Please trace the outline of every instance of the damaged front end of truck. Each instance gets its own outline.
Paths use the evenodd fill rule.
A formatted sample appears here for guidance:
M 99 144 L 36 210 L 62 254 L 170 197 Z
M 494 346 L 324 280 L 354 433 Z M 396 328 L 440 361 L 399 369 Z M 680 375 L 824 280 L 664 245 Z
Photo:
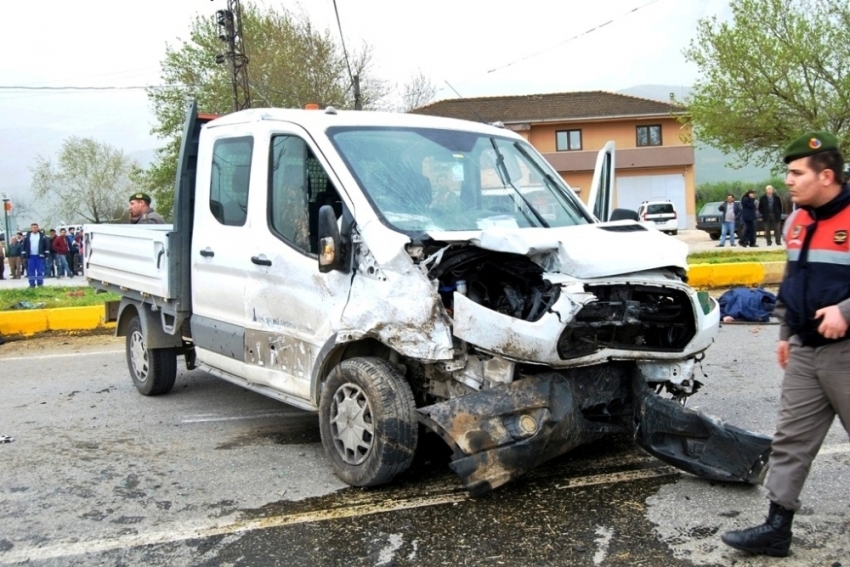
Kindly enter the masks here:
M 448 246 L 426 266 L 452 322 L 456 354 L 452 361 L 430 365 L 426 370 L 428 389 L 443 399 L 420 408 L 421 421 L 445 440 L 454 451 L 452 467 L 472 494 L 481 494 L 510 481 L 554 457 L 612 434 L 628 435 L 645 450 L 665 462 L 696 475 L 713 480 L 758 483 L 764 476 L 771 439 L 767 436 L 742 430 L 684 406 L 688 397 L 702 385 L 694 379 L 694 369 L 718 331 L 718 305 L 707 297 L 701 302 L 696 292 L 684 284 L 684 269 L 676 266 L 657 267 L 651 261 L 627 259 L 634 251 L 625 249 L 608 254 L 613 266 L 635 261 L 634 272 L 611 274 L 615 270 L 596 262 L 594 268 L 574 269 L 581 277 L 564 275 L 564 264 L 580 264 L 582 253 L 558 240 L 524 242 L 485 232 L 472 245 Z M 593 238 L 600 248 L 616 234 L 600 224 L 575 228 L 573 238 Z M 648 241 L 660 236 L 633 225 Z
M 630 220 L 609 222 L 614 168 L 612 144 L 601 150 L 586 207 L 538 153 L 516 134 L 484 126 L 435 120 L 432 127 L 397 128 L 345 126 L 330 129 L 330 136 L 364 197 L 359 211 L 375 211 L 356 220 L 352 235 L 352 297 L 376 299 L 346 303 L 336 341 L 375 340 L 415 394 L 417 419 L 444 439 L 454 451 L 452 466 L 472 494 L 480 494 L 511 481 L 548 460 L 609 435 L 629 435 L 648 452 L 678 468 L 709 479 L 757 483 L 765 471 L 770 439 L 685 408 L 686 399 L 701 387 L 693 372 L 719 330 L 719 306 L 687 285 L 686 244 Z M 335 219 L 331 214 L 328 233 L 334 233 Z

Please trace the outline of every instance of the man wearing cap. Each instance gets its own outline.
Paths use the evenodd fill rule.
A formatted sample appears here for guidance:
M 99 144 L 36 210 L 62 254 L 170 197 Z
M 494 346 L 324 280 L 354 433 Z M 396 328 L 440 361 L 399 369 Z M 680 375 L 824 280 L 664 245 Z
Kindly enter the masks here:
M 164 219 L 150 207 L 151 199 L 148 194 L 141 192 L 137 192 L 130 196 L 129 204 L 130 222 L 133 224 L 161 224 L 165 223 Z
M 770 502 L 768 518 L 764 524 L 744 530 L 727 532 L 722 537 L 723 541 L 734 548 L 753 553 L 780 556 L 788 555 L 792 535 L 791 528 L 794 515 L 801 505 L 799 497 L 813 460 L 837 414 L 850 434 L 850 379 L 848 322 L 850 317 L 850 188 L 841 185 L 844 162 L 837 138 L 826 131 L 808 132 L 790 143 L 783 157 L 787 167 L 786 181 L 792 201 L 799 207 L 786 220 L 784 233 L 788 256 L 785 275 L 780 288 L 777 311 L 784 313 L 777 350 L 778 363 L 784 371 L 777 428 L 772 442 L 768 476 L 765 485 Z

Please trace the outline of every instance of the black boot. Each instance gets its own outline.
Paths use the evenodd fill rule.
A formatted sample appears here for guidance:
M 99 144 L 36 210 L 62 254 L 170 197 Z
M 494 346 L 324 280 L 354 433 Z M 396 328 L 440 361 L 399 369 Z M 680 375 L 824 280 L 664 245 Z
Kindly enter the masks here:
M 791 525 L 793 521 L 794 511 L 786 509 L 776 503 L 770 502 L 769 514 L 764 524 L 743 530 L 726 532 L 721 538 L 724 543 L 736 549 L 755 554 L 763 554 L 776 557 L 783 557 L 788 556 L 792 537 Z

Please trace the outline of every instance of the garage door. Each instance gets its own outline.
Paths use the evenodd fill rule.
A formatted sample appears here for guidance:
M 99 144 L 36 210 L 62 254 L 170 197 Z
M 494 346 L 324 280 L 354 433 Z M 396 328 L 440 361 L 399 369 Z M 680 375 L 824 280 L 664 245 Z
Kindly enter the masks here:
M 685 185 L 684 174 L 671 174 L 669 175 L 616 176 L 616 208 L 623 208 L 635 211 L 643 201 L 654 200 L 670 200 L 674 205 L 678 214 L 678 229 L 687 229 L 687 219 L 685 199 Z

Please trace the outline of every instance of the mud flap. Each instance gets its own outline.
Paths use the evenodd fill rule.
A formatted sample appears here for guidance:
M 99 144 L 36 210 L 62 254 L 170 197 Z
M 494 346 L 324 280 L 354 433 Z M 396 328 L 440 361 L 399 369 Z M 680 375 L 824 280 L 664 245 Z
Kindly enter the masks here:
M 649 389 L 645 381 L 638 375 L 631 380 L 635 401 L 635 442 L 657 458 L 682 470 L 704 478 L 721 481 L 761 484 L 766 473 L 771 440 L 768 436 L 729 425 L 711 416 L 688 409 L 677 403 L 661 398 Z

